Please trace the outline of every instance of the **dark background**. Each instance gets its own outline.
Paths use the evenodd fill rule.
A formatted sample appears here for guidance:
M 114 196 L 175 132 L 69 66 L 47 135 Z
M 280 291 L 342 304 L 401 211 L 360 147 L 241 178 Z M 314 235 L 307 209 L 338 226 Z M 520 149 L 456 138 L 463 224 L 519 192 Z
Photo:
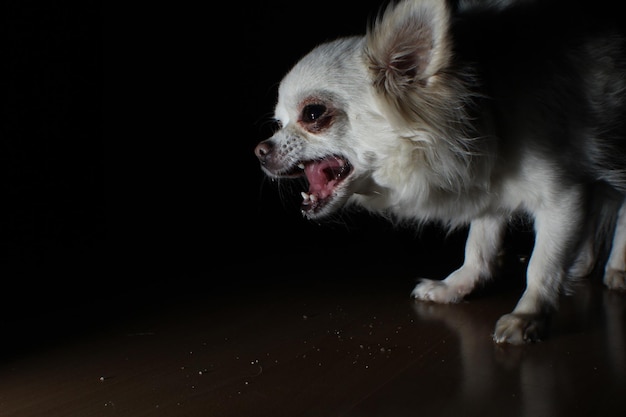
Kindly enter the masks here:
M 341 36 L 363 33 L 368 19 L 375 15 L 383 1 L 360 1 L 337 9 L 335 0 L 310 3 L 274 0 L 205 9 L 205 4 L 186 2 L 142 6 L 112 5 L 102 9 L 99 2 L 8 2 L 2 25 L 8 29 L 9 48 L 2 62 L 5 69 L 2 126 L 2 214 L 0 223 L 2 306 L 7 323 L 62 311 L 74 317 L 91 317 L 84 311 L 114 311 L 120 297 L 131 297 L 135 305 L 186 293 L 226 291 L 252 291 L 260 286 L 297 283 L 302 270 L 315 271 L 320 285 L 331 286 L 339 268 L 349 280 L 355 267 L 375 271 L 414 270 L 416 277 L 437 270 L 433 265 L 444 261 L 450 271 L 462 260 L 464 230 L 449 236 L 435 226 L 416 230 L 394 227 L 382 219 L 353 211 L 322 225 L 306 221 L 299 216 L 299 189 L 280 188 L 264 178 L 253 153 L 254 145 L 271 135 L 271 117 L 279 80 L 298 59 L 318 43 Z
M 3 4 L 2 23 L 4 44 L 2 61 L 2 115 L 0 121 L 0 206 L 0 292 L 3 323 L 33 312 L 43 311 L 85 296 L 106 280 L 103 267 L 106 236 L 102 103 L 103 75 L 102 40 L 99 9 L 88 1 L 70 5 L 59 2 L 32 2 L 8 1 Z

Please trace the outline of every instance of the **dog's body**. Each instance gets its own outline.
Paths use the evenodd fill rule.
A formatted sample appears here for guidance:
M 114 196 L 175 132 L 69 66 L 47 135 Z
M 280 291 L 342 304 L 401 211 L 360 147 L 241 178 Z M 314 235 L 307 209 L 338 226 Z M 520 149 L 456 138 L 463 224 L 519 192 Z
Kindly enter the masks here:
M 494 341 L 517 344 L 542 338 L 548 319 L 568 283 L 593 271 L 603 248 L 612 247 L 604 272 L 604 282 L 609 288 L 626 290 L 626 131 L 626 39 L 616 15 L 597 7 L 589 10 L 567 1 L 464 1 L 452 6 L 443 0 L 404 0 L 387 8 L 362 37 L 350 37 L 320 45 L 303 58 L 281 81 L 275 117 L 281 126 L 273 136 L 255 148 L 265 173 L 274 178 L 306 176 L 310 189 L 303 194 L 302 212 L 308 219 L 324 218 L 346 205 L 355 205 L 407 222 L 439 221 L 452 228 L 470 224 L 463 266 L 442 281 L 422 280 L 413 291 L 414 298 L 444 303 L 457 302 L 472 291 L 477 284 L 493 276 L 506 225 L 515 213 L 527 213 L 534 220 L 536 239 L 527 274 L 527 288 L 513 312 L 502 317 L 495 326 Z

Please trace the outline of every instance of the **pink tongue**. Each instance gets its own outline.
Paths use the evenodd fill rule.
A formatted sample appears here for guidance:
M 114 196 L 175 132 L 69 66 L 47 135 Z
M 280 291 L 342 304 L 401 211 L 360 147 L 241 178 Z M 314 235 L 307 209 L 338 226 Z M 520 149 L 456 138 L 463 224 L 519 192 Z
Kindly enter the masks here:
M 323 160 L 312 162 L 306 165 L 305 172 L 309 185 L 309 193 L 314 194 L 319 198 L 325 198 L 329 196 L 334 188 L 336 178 L 334 174 L 340 172 L 343 166 L 343 162 L 336 158 L 331 158 Z

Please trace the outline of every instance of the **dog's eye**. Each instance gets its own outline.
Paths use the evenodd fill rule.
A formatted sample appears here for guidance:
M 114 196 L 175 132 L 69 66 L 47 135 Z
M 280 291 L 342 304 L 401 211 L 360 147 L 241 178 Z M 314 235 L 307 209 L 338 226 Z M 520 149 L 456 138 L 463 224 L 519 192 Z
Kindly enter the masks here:
M 306 123 L 310 123 L 315 121 L 319 119 L 326 111 L 326 106 L 319 104 L 309 104 L 304 107 L 302 111 L 302 121 Z

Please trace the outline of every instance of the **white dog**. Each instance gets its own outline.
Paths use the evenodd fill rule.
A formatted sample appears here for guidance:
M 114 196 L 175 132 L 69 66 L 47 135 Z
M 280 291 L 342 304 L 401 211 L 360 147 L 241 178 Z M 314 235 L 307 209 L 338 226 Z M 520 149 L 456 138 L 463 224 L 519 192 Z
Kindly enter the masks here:
M 281 82 L 275 113 L 277 132 L 254 149 L 264 171 L 270 178 L 306 178 L 310 187 L 303 193 L 302 214 L 310 219 L 322 219 L 346 205 L 359 206 L 397 221 L 419 224 L 432 220 L 453 228 L 470 224 L 463 265 L 443 280 L 421 280 L 411 294 L 417 299 L 441 303 L 458 302 L 482 282 L 492 277 L 508 221 L 519 212 L 533 219 L 536 239 L 527 270 L 527 288 L 513 311 L 498 319 L 493 336 L 495 342 L 519 344 L 544 338 L 550 316 L 557 307 L 559 297 L 575 279 L 589 275 L 601 259 L 605 285 L 612 289 L 626 290 L 626 40 L 617 20 L 622 12 L 603 9 L 604 5 L 580 5 L 573 0 L 462 1 L 453 5 L 442 0 L 405 0 L 390 5 L 367 29 L 365 36 L 343 38 L 318 46 L 296 64 Z

